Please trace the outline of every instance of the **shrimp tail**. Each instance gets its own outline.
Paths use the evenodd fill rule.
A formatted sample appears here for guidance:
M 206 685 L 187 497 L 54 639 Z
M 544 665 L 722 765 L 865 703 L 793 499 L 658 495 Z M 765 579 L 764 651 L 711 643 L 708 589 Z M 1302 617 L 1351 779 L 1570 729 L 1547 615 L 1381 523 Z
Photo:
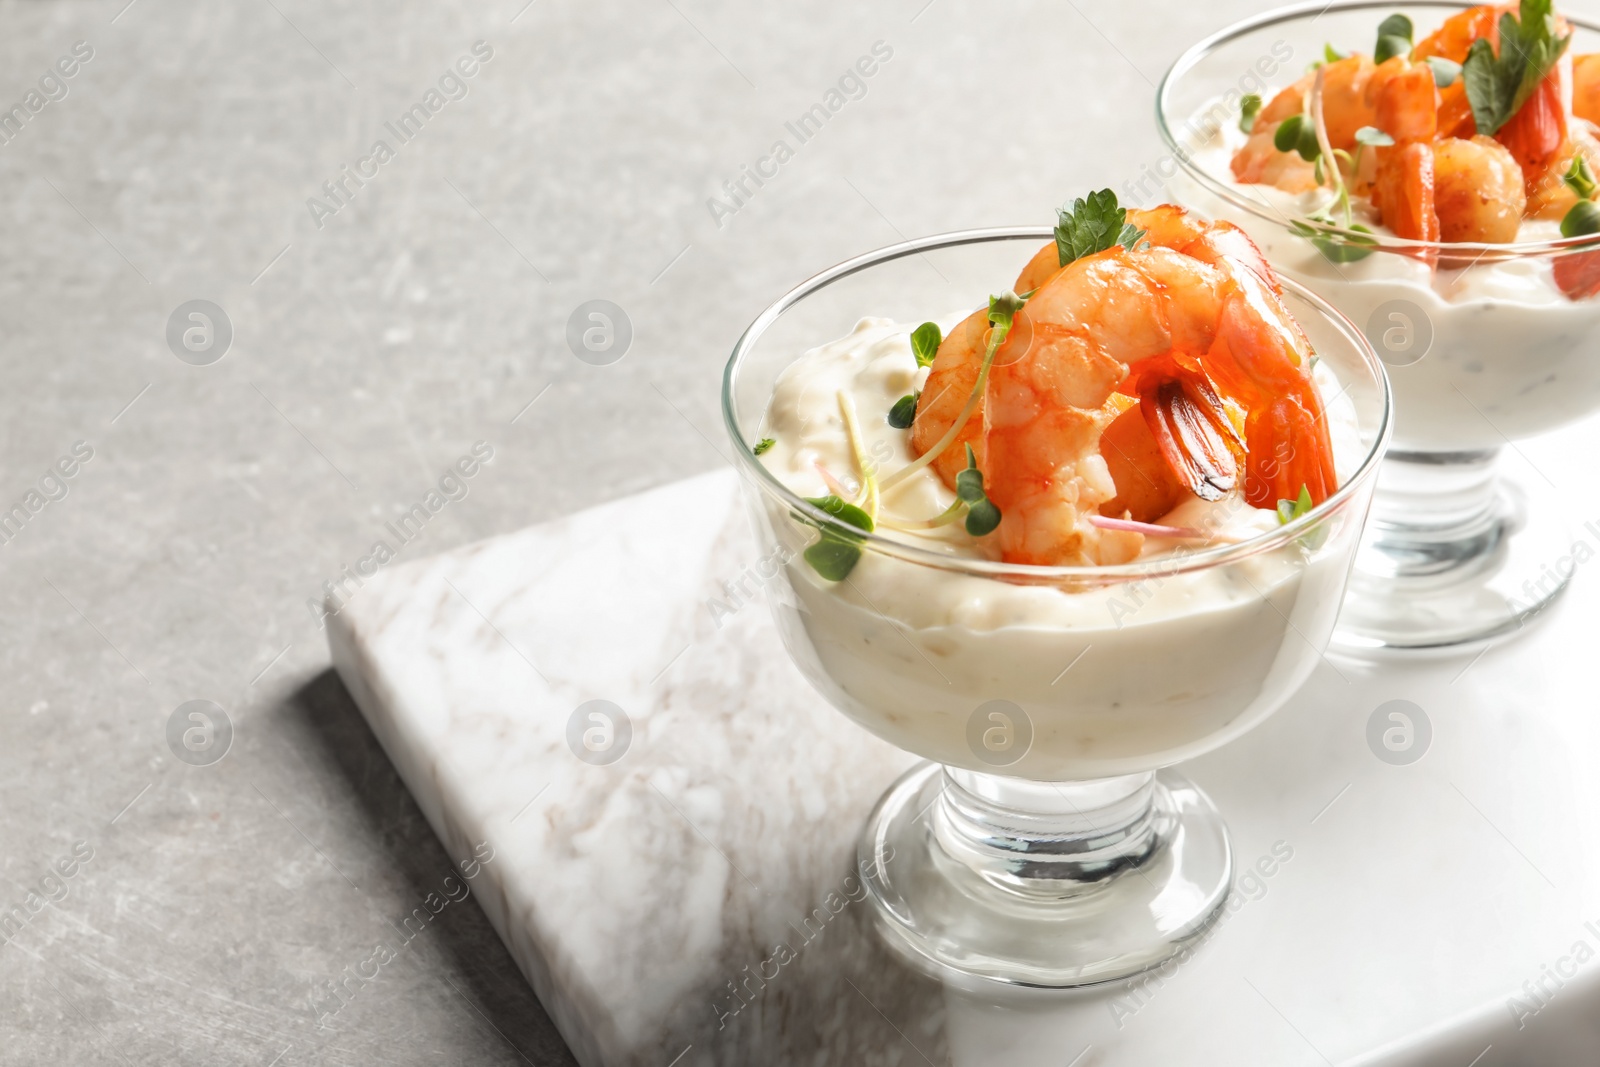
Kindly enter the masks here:
M 1228 415 L 1227 406 L 1204 371 L 1183 366 L 1175 360 L 1163 360 L 1162 374 L 1143 373 L 1139 390 L 1141 413 L 1161 455 L 1173 475 L 1194 495 L 1209 501 L 1219 500 L 1238 487 L 1240 464 L 1246 453 L 1246 443 Z
M 1303 487 L 1309 492 L 1314 505 L 1323 503 L 1337 489 L 1337 476 L 1333 466 L 1331 446 L 1324 420 L 1312 414 L 1293 397 L 1279 397 L 1263 410 L 1252 412 L 1247 427 L 1249 454 L 1245 490 L 1247 502 L 1257 508 L 1275 508 L 1279 501 L 1297 499 Z

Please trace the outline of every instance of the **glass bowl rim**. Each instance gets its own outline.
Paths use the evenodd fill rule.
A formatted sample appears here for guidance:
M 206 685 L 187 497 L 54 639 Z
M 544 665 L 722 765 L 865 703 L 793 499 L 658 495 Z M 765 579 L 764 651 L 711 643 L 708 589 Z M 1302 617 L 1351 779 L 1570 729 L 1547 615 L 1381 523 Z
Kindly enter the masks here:
M 1397 7 L 1426 7 L 1463 11 L 1479 5 L 1460 0 L 1306 0 L 1300 3 L 1277 7 L 1231 24 L 1201 39 L 1177 58 L 1158 84 L 1155 100 L 1155 119 L 1160 136 L 1178 164 L 1214 196 L 1288 231 L 1297 221 L 1344 244 L 1403 254 L 1421 251 L 1449 253 L 1447 259 L 1460 260 L 1465 253 L 1473 259 L 1495 261 L 1596 251 L 1597 241 L 1593 235 L 1514 243 L 1453 242 L 1413 240 L 1386 234 L 1358 233 L 1340 226 L 1314 223 L 1304 218 L 1288 218 L 1241 194 L 1198 164 L 1179 142 L 1168 121 L 1171 116 L 1169 101 L 1175 85 L 1218 48 L 1256 30 L 1313 16 L 1313 21 L 1330 12 L 1373 9 L 1391 11 Z M 1600 24 L 1565 12 L 1560 15 L 1573 25 L 1600 34 Z
M 1277 549 L 1308 531 L 1331 513 L 1342 509 L 1364 483 L 1375 476 L 1392 434 L 1394 409 L 1391 385 L 1382 363 L 1362 331 L 1334 306 L 1291 278 L 1279 278 L 1285 289 L 1314 307 L 1351 343 L 1381 387 L 1382 413 L 1373 444 L 1355 471 L 1333 495 L 1305 515 L 1266 534 L 1191 552 L 1108 566 L 1048 566 L 1016 564 L 954 556 L 924 548 L 846 524 L 799 496 L 760 462 L 739 427 L 735 387 L 746 357 L 779 317 L 808 296 L 863 270 L 933 250 L 1000 241 L 1053 239 L 1053 228 L 1026 226 L 952 231 L 904 241 L 855 256 L 811 276 L 774 301 L 753 320 L 736 342 L 722 375 L 721 404 L 724 424 L 743 472 L 754 477 L 761 489 L 814 526 L 845 535 L 866 549 L 911 563 L 987 578 L 1042 584 L 1059 581 L 1099 583 L 1182 574 L 1224 565 Z

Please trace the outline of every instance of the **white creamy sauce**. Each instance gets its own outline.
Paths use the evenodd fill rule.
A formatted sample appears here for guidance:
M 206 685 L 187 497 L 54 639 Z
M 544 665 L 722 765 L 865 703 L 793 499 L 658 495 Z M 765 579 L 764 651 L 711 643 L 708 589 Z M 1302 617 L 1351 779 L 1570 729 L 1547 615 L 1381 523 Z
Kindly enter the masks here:
M 786 564 L 797 611 L 837 701 L 869 728 L 904 748 L 945 763 L 996 771 L 973 758 L 967 729 L 974 710 L 989 699 L 1009 700 L 1025 709 L 1035 733 L 1028 755 L 1004 773 L 1054 780 L 1108 775 L 1177 761 L 1220 733 L 1246 730 L 1311 669 L 1317 653 L 1302 635 L 1330 630 L 1360 514 L 1330 519 L 1329 528 L 1347 524 L 1314 553 L 1297 544 L 1195 572 L 1077 589 L 1006 582 L 909 562 L 868 550 L 845 581 L 833 584 L 817 575 L 798 553 Z M 813 497 L 828 493 L 818 462 L 840 481 L 857 473 L 839 405 L 844 392 L 856 408 L 865 451 L 883 476 L 912 461 L 908 430 L 893 429 L 884 417 L 896 400 L 921 386 L 928 372 L 916 366 L 906 324 L 864 318 L 850 335 L 805 353 L 781 374 L 760 432 L 775 442 L 761 462 L 794 492 Z M 1222 530 L 1241 538 L 1278 528 L 1276 512 L 1255 509 L 1235 497 L 1209 504 L 1195 499 L 1167 518 L 1173 524 Z M 1328 415 L 1341 482 L 1364 457 L 1353 407 L 1324 363 L 1317 368 Z M 886 494 L 883 510 L 903 519 L 928 519 L 946 509 L 955 496 L 929 467 Z M 956 557 L 994 559 L 993 538 L 974 539 L 957 523 L 924 537 L 879 529 L 887 536 Z M 773 504 L 767 521 L 791 526 L 790 544 L 805 538 L 783 507 Z M 1146 556 L 1172 553 L 1175 544 L 1147 538 Z M 939 323 L 946 330 L 965 317 L 957 313 Z
M 1396 398 L 1395 448 L 1429 451 L 1488 449 L 1583 418 L 1600 407 L 1600 300 L 1571 301 L 1554 282 L 1550 257 L 1483 262 L 1461 269 L 1436 269 L 1413 257 L 1379 251 L 1353 263 L 1331 263 L 1308 241 L 1287 231 L 1291 220 L 1331 209 L 1334 193 L 1324 188 L 1295 195 L 1272 186 L 1234 182 L 1229 162 L 1246 137 L 1231 123 L 1193 142 L 1194 163 L 1241 196 L 1262 205 L 1267 218 L 1242 209 L 1180 175 L 1180 199 L 1214 218 L 1226 218 L 1245 229 L 1277 270 L 1313 289 L 1364 329 L 1387 364 Z M 1523 220 L 1519 243 L 1558 239 L 1560 224 L 1547 220 Z M 1356 220 L 1383 235 L 1393 234 L 1377 222 L 1369 203 L 1355 202 Z

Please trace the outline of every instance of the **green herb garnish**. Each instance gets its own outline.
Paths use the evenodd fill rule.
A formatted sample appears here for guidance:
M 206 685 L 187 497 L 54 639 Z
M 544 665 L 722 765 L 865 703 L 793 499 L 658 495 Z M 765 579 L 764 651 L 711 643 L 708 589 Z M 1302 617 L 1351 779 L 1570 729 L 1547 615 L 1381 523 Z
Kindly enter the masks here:
M 1563 219 L 1560 228 L 1562 235 L 1568 238 L 1593 235 L 1600 232 L 1600 205 L 1591 200 L 1580 200 L 1571 208 Z
M 772 448 L 776 443 L 774 439 L 769 437 L 764 437 L 752 448 L 752 454 L 759 457 Z
M 806 549 L 802 556 L 823 579 L 837 582 L 847 577 L 861 557 L 860 545 L 864 539 L 858 535 L 831 527 L 822 527 L 820 540 Z M 862 509 L 831 494 L 820 498 L 807 498 L 807 502 L 812 504 L 841 522 L 871 533 L 875 527 L 872 518 Z
M 932 322 L 925 322 L 913 331 L 910 338 L 914 356 L 919 367 L 928 367 L 933 363 L 943 339 L 939 326 Z
M 1370 146 L 1391 146 L 1395 144 L 1394 138 L 1382 130 L 1372 126 L 1365 126 L 1355 131 L 1355 140 L 1360 144 Z
M 1311 511 L 1314 506 L 1308 486 L 1303 485 L 1297 500 L 1279 500 L 1277 510 L 1280 525 L 1286 525 L 1300 518 Z
M 1562 180 L 1581 200 L 1592 200 L 1600 187 L 1596 182 L 1595 177 L 1585 157 L 1581 155 L 1575 155 L 1568 170 L 1563 176 Z
M 999 525 L 1002 517 L 1000 509 L 988 499 L 984 487 L 984 478 L 976 463 L 973 449 L 969 443 L 966 447 L 968 466 L 957 475 L 957 497 L 967 505 L 966 530 L 970 535 L 980 537 L 993 532 Z
M 912 425 L 915 418 L 916 410 L 920 397 L 920 391 L 901 397 L 891 408 L 887 417 L 888 424 L 897 429 L 907 429 Z
M 1309 240 L 1328 261 L 1338 264 L 1356 262 L 1367 257 L 1376 249 L 1378 242 L 1371 229 L 1361 224 L 1347 224 L 1342 228 L 1350 232 L 1334 235 L 1306 223 L 1314 222 L 1331 227 L 1339 227 L 1339 222 L 1326 214 L 1310 215 L 1305 221 L 1295 220 L 1290 224 L 1291 233 Z
M 1252 133 L 1256 118 L 1264 103 L 1260 95 L 1251 93 L 1244 96 L 1241 100 L 1241 115 L 1239 126 L 1240 131 L 1247 134 Z
M 1071 208 L 1058 208 L 1058 222 L 1055 231 L 1059 262 L 1062 267 L 1085 256 L 1097 253 L 1119 245 L 1131 251 L 1145 235 L 1144 231 L 1126 222 L 1126 209 L 1119 206 L 1115 193 L 1110 188 L 1091 193 L 1086 199 L 1076 199 Z
M 1306 162 L 1313 162 L 1319 158 L 1321 150 L 1316 134 L 1315 125 L 1303 115 L 1293 115 L 1283 121 L 1274 132 L 1274 146 L 1281 152 L 1297 151 Z
M 1394 14 L 1383 20 L 1378 29 L 1378 37 L 1374 52 L 1374 63 L 1381 63 L 1396 56 L 1409 56 L 1413 47 L 1413 25 L 1410 19 L 1402 14 Z
M 1443 57 L 1431 56 L 1424 60 L 1430 67 L 1433 73 L 1436 87 L 1441 89 L 1446 88 L 1453 84 L 1460 75 L 1462 70 L 1461 65 Z
M 1324 64 L 1334 64 L 1348 57 L 1347 55 L 1338 51 L 1329 43 L 1325 43 L 1323 58 Z
M 1559 60 L 1571 41 L 1571 35 L 1555 37 L 1552 0 L 1521 0 L 1519 19 L 1508 12 L 1501 15 L 1499 26 L 1500 48 L 1498 57 L 1488 40 L 1481 38 L 1473 42 L 1462 68 L 1462 74 L 1478 133 L 1488 136 L 1495 134 L 1521 109 Z

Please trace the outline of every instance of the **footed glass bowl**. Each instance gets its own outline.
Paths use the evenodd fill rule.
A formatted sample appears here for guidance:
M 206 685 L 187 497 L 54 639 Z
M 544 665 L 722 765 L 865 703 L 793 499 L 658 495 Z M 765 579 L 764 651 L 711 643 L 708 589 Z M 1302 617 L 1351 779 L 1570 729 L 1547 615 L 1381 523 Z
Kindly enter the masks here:
M 1268 186 L 1235 183 L 1229 165 L 1243 94 L 1256 93 L 1266 100 L 1302 76 L 1330 42 L 1337 49 L 1372 49 L 1379 21 L 1396 12 L 1412 18 L 1418 40 L 1469 5 L 1441 0 L 1396 4 L 1371 0 L 1318 1 L 1260 14 L 1201 41 L 1177 60 L 1157 91 L 1157 124 L 1171 154 L 1129 191 L 1137 202 L 1165 182 L 1167 194 L 1210 217 L 1232 221 L 1247 230 L 1277 270 L 1335 305 L 1361 327 L 1387 366 L 1396 401 L 1394 441 L 1381 473 L 1368 540 L 1359 555 L 1335 643 L 1342 651 L 1461 649 L 1514 633 L 1559 595 L 1570 577 L 1571 541 L 1549 481 L 1523 458 L 1502 456 L 1518 440 L 1559 427 L 1600 411 L 1600 299 L 1568 297 L 1556 281 L 1600 268 L 1594 244 L 1559 237 L 1558 219 L 1526 226 L 1517 245 L 1451 244 L 1351 235 L 1346 229 L 1323 230 L 1314 242 L 1294 227 L 1308 203 Z M 1565 13 L 1575 32 L 1569 55 L 1600 51 L 1600 27 Z
M 1389 431 L 1389 393 L 1381 365 L 1358 329 L 1305 289 L 1289 282 L 1284 297 L 1343 390 L 1328 407 L 1347 429 L 1341 489 L 1322 506 L 1271 533 L 1240 544 L 1201 545 L 1165 558 L 1101 568 L 1023 567 L 954 555 L 937 545 L 864 534 L 802 500 L 752 452 L 774 384 L 785 369 L 811 347 L 847 334 L 864 315 L 911 323 L 979 302 L 1052 236 L 1033 228 L 954 233 L 908 242 L 850 260 L 810 279 L 764 310 L 738 342 L 724 377 L 723 409 L 758 538 L 784 568 L 766 589 L 786 647 L 810 682 L 856 724 L 929 761 L 905 775 L 883 796 L 859 840 L 859 866 L 880 928 L 890 943 L 932 970 L 1012 983 L 1061 988 L 1113 980 L 1158 964 L 1203 934 L 1226 899 L 1232 870 L 1226 827 L 1203 792 L 1166 768 L 1225 744 L 1276 711 L 1314 669 L 1331 635 Z M 823 531 L 854 541 L 862 556 L 843 581 L 826 581 L 802 557 Z

